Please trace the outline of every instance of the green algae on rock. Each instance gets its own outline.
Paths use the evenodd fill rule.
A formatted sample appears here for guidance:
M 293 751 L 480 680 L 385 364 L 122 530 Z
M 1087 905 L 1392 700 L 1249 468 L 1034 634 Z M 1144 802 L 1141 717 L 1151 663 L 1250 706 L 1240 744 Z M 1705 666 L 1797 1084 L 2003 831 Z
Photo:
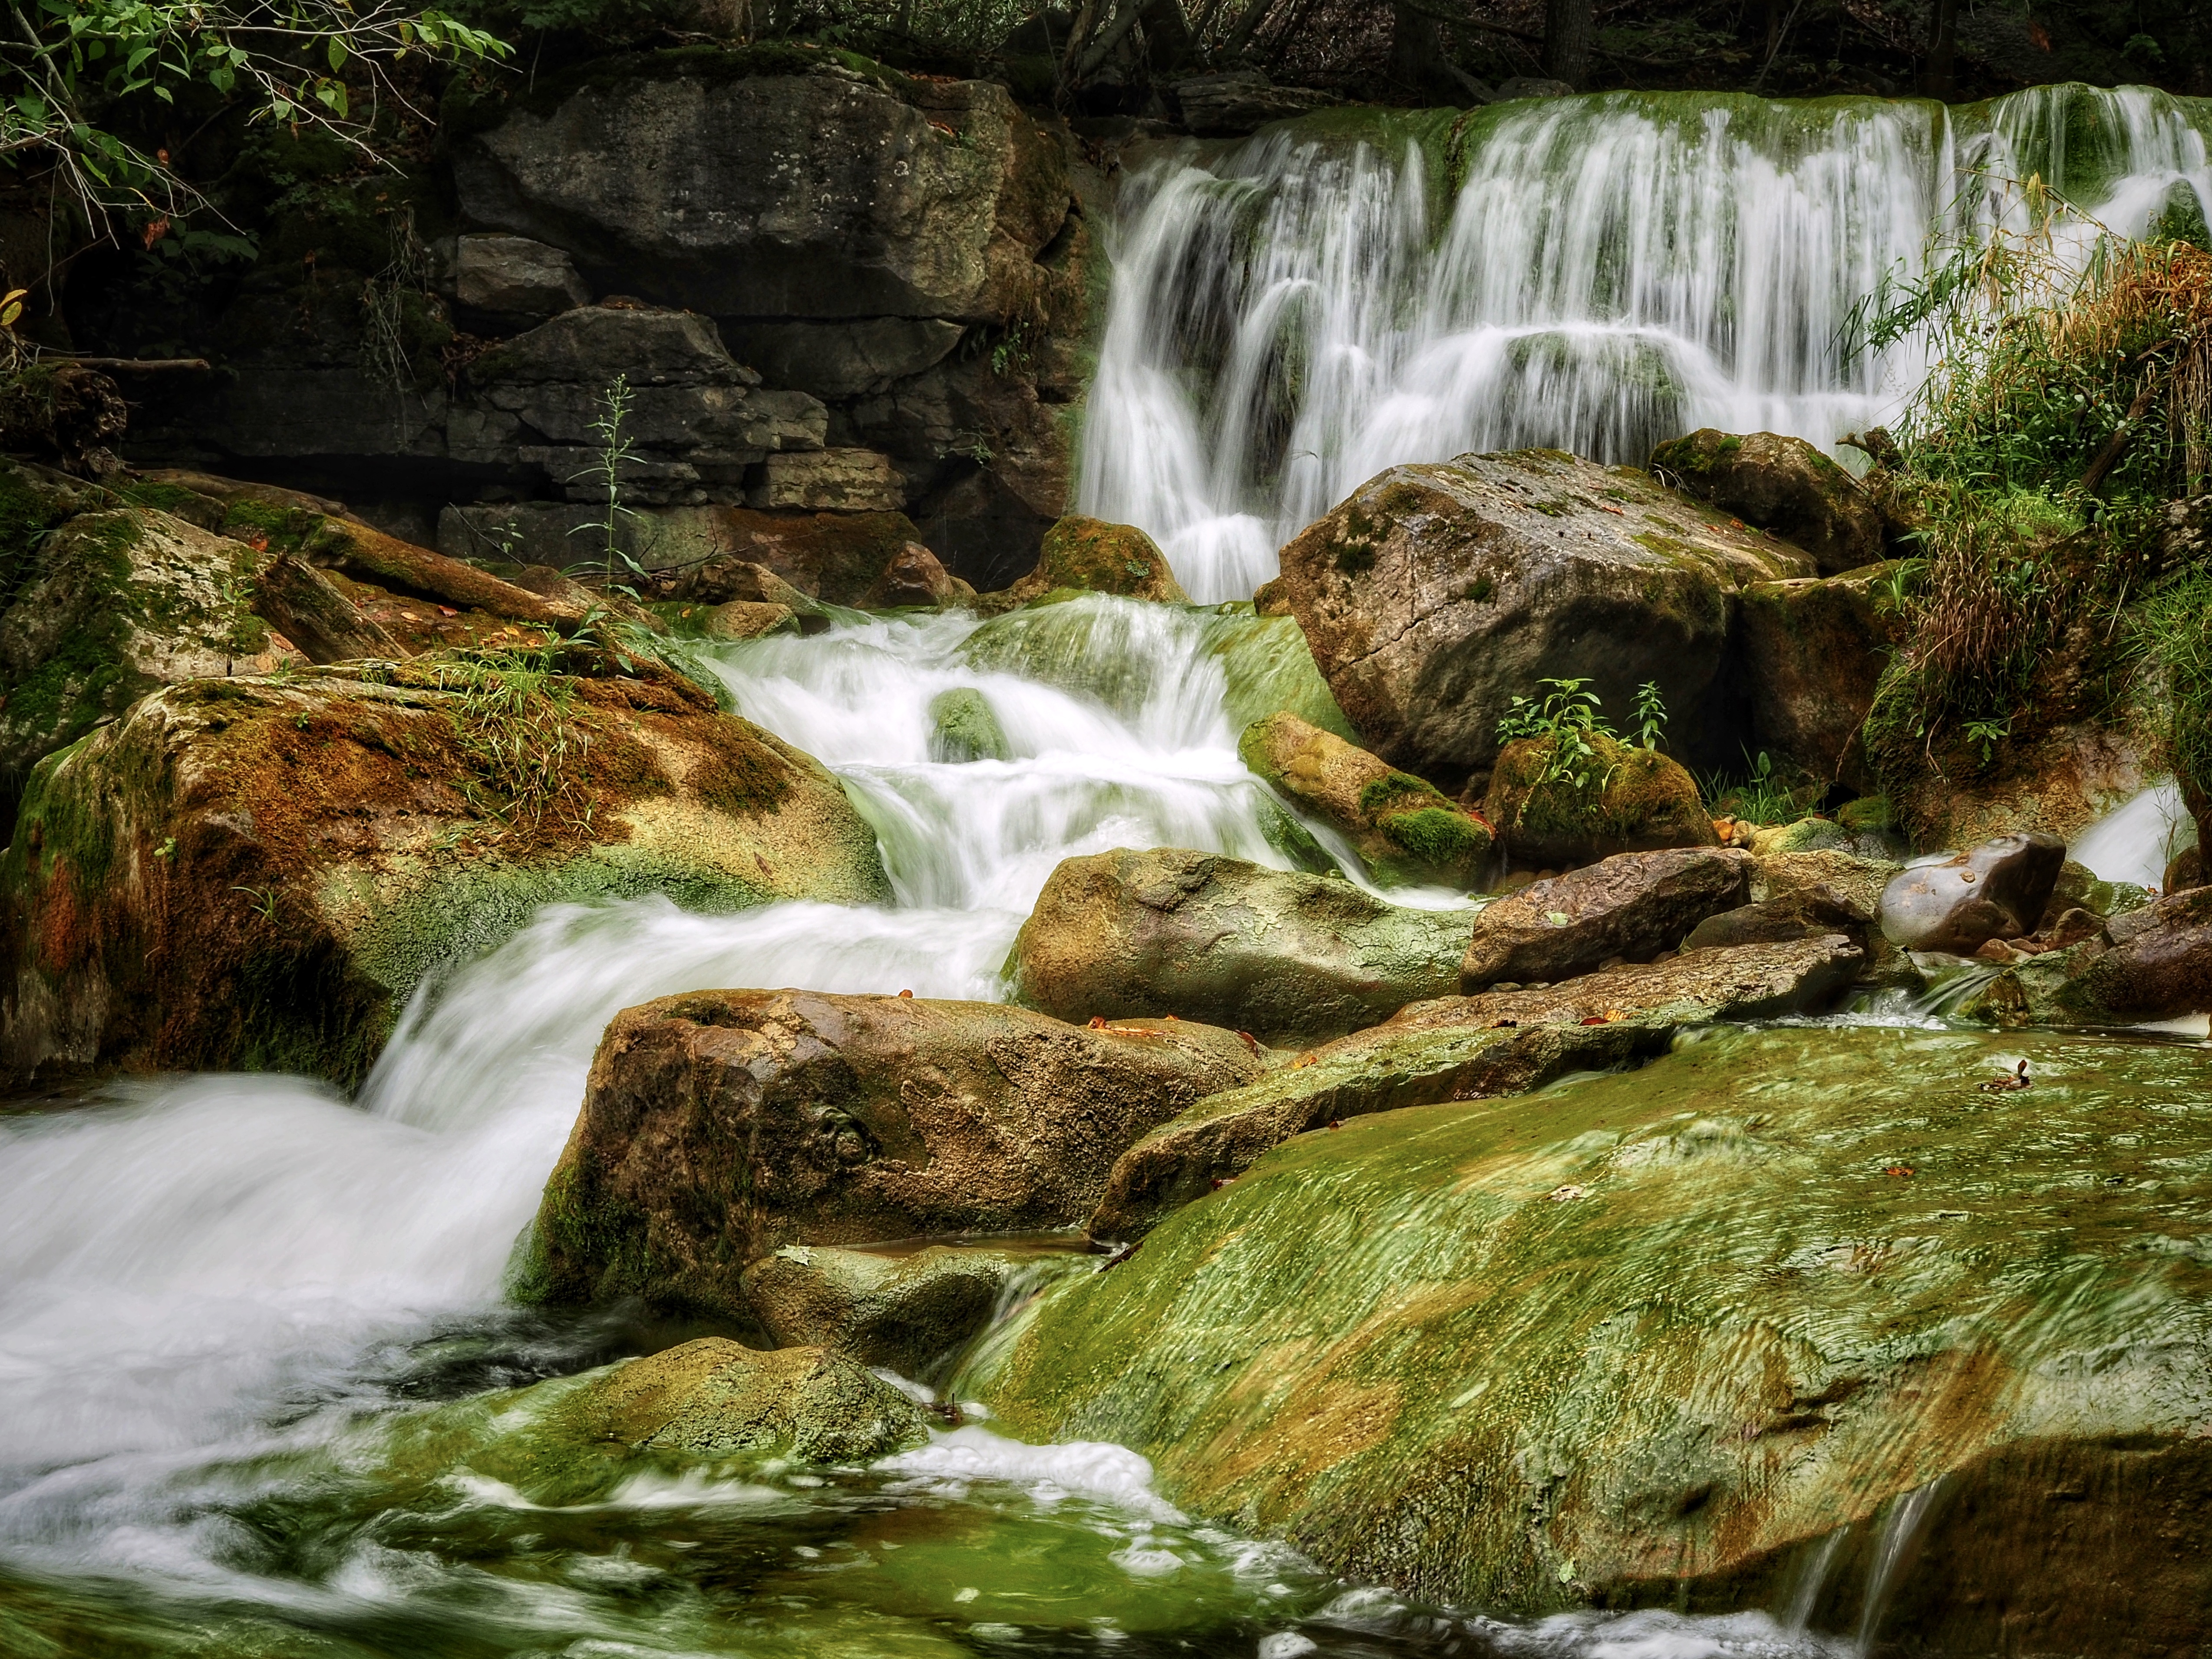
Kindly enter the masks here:
M 1557 759 L 1558 734 L 1515 739 L 1498 755 L 1484 801 L 1485 815 L 1516 862 L 1525 866 L 1581 864 L 1624 853 L 1717 846 L 1718 838 L 1692 776 L 1680 764 L 1655 750 L 1624 744 L 1605 733 L 1591 732 L 1582 737 L 1593 753 L 1577 770 Z
M 1005 761 L 1011 757 L 1012 749 L 987 696 L 974 687 L 957 687 L 936 694 L 927 707 L 932 726 L 931 757 L 952 763 L 982 760 Z
M 18 1077 L 50 1065 L 292 1070 L 352 1085 L 366 1074 L 408 994 L 427 978 L 505 939 L 544 904 L 664 892 L 695 909 L 732 909 L 786 896 L 875 903 L 890 896 L 875 838 L 830 773 L 651 664 L 633 677 L 576 652 L 565 675 L 524 656 L 422 659 L 381 668 L 186 682 L 157 692 L 35 770 L 0 873 L 0 919 L 19 967 L 0 1000 L 0 1054 Z
M 1184 849 L 1116 850 L 1061 861 L 1017 937 L 1008 965 L 1017 1000 L 1064 1020 L 1169 1015 L 1249 1032 L 1273 1044 L 1322 1041 L 1385 1018 L 1408 1003 L 1455 990 L 1474 921 L 1468 910 L 1435 911 L 1389 905 L 1340 878 L 1274 871 L 1227 857 Z
M 1469 888 L 1478 884 L 1493 842 L 1490 826 L 1425 781 L 1396 770 L 1370 754 L 1286 711 L 1279 711 L 1245 727 L 1238 744 L 1239 755 L 1248 767 L 1278 791 L 1346 836 L 1376 881 L 1395 884 L 1426 882 Z
M 1018 1434 L 1117 1440 L 1154 1459 L 1166 1496 L 1208 1516 L 1286 1540 L 1331 1569 L 1443 1601 L 1534 1613 L 1588 1602 L 1738 1608 L 1776 1594 L 1801 1547 L 1935 1483 L 1962 1515 L 1957 1538 L 1894 1586 L 1896 1615 L 1933 1647 L 1994 1651 L 2024 1627 L 2039 1651 L 2155 1652 L 2192 1641 L 2212 1614 L 2212 1573 L 2175 1504 L 2212 1483 L 2212 1125 L 2193 1048 L 1898 1030 L 1714 1030 L 1629 1077 L 1583 1079 L 1530 1097 L 1396 1111 L 1293 1140 L 1161 1225 L 1116 1270 L 1054 1286 L 984 1373 L 963 1379 Z M 2025 1056 L 2036 1081 L 2026 1096 L 1979 1088 Z M 2148 1549 L 2139 1527 L 2152 1514 L 2185 1530 Z

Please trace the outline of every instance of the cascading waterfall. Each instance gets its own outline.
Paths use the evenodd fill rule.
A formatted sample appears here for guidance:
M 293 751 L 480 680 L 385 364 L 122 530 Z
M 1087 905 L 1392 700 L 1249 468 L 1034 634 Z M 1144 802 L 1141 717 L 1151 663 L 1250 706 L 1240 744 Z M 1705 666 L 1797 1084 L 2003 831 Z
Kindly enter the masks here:
M 1885 277 L 1910 279 L 1940 241 L 2031 225 L 2026 180 L 2036 177 L 2115 233 L 2139 234 L 2160 212 L 2212 204 L 2202 104 L 2146 90 L 2057 87 L 1965 109 L 1870 100 L 1789 105 L 1747 97 L 1618 94 L 1374 121 L 1353 138 L 1267 133 L 1206 166 L 1190 150 L 1154 162 L 1126 186 L 1114 296 L 1085 430 L 1082 510 L 1144 526 L 1158 539 L 1187 590 L 1203 603 L 1243 597 L 1275 573 L 1275 549 L 1380 470 L 1474 451 L 1553 446 L 1610 461 L 1640 461 L 1659 440 L 1700 427 L 1790 432 L 1822 444 L 1889 417 L 1927 369 L 1923 343 L 1907 339 L 1880 355 L 1847 352 L 1845 321 Z

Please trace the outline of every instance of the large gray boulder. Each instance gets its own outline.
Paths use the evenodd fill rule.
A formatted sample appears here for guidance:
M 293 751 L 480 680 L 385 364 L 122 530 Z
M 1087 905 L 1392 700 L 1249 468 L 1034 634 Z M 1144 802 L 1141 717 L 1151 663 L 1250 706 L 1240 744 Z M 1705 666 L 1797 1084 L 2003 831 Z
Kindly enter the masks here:
M 1907 868 L 1892 879 L 1883 891 L 1881 912 L 1881 930 L 1892 943 L 1905 950 L 1971 955 L 1990 939 L 2014 939 L 2032 933 L 2039 924 L 2064 862 L 2064 842 L 2039 831 L 2000 836 L 1947 860 Z
M 1279 872 L 1224 856 L 1175 848 L 1111 852 L 1066 860 L 1056 868 L 1018 937 L 1010 963 L 1019 1000 L 1067 1020 L 1167 1014 L 1248 1032 L 1271 1044 L 1323 1041 L 1387 1018 L 1402 1006 L 1455 990 L 1474 920 L 1468 911 L 1431 911 L 1391 906 L 1342 878 Z
M 1336 699 L 1369 745 L 1394 765 L 1445 782 L 1489 765 L 1499 749 L 1497 725 L 1514 696 L 1534 694 L 1545 677 L 1587 677 L 1615 720 L 1625 720 L 1641 683 L 1656 679 L 1686 744 L 1682 757 L 1705 766 L 1735 760 L 1737 736 L 1701 718 L 1728 649 L 1739 589 L 1747 584 L 1815 574 L 1812 556 L 1658 484 L 1638 468 L 1609 468 L 1552 451 L 1526 451 L 1393 468 L 1370 480 L 1283 549 L 1281 588 Z
M 722 316 L 791 319 L 911 318 L 993 321 L 1019 313 L 1037 287 L 1032 264 L 1074 210 L 1074 197 L 1060 145 L 993 82 L 921 81 L 823 65 L 813 73 L 747 75 L 734 58 L 725 73 L 707 63 L 641 64 L 636 75 L 588 76 L 550 109 L 522 106 L 456 146 L 453 179 L 467 218 L 565 248 L 592 279 L 663 303 Z
M 1884 556 L 1884 522 L 1879 508 L 1864 487 L 1832 459 L 1802 438 L 1767 432 L 1738 435 L 1706 428 L 1659 446 L 1651 458 L 1650 470 L 1665 482 L 1759 528 L 1771 531 L 1814 556 L 1821 574 L 1832 574 L 1878 562 Z
M 1462 988 L 1470 993 L 1501 981 L 1552 982 L 1591 971 L 1616 958 L 1636 963 L 1681 945 L 1691 931 L 1707 918 L 1735 908 L 1748 901 L 1752 858 L 1740 849 L 1715 848 L 1623 854 L 1530 885 L 1488 907 L 1477 916 L 1461 973 Z
M 454 298 L 462 307 L 503 316 L 545 318 L 589 302 L 591 295 L 566 252 L 523 237 L 491 234 L 462 235 L 456 240 L 453 265 Z
M 529 1292 L 556 1302 L 635 1294 L 654 1307 L 745 1320 L 752 1309 L 741 1279 L 747 1267 L 787 1244 L 856 1244 L 937 1234 L 1048 1231 L 1077 1224 L 1093 1207 L 1122 1148 L 1203 1097 L 1259 1075 L 1261 1056 L 1236 1034 L 1188 1022 L 1126 1022 L 1092 1030 L 1002 1005 L 783 991 L 706 991 L 658 1000 L 619 1014 L 602 1038 L 574 1132 L 546 1187 L 536 1227 Z

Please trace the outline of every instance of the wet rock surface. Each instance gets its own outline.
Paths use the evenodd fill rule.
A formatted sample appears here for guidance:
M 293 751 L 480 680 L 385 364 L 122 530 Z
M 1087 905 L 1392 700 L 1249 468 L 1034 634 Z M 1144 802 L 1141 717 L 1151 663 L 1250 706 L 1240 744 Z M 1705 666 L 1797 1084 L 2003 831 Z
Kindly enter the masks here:
M 556 1302 L 639 1296 L 653 1306 L 744 1319 L 750 1306 L 741 1281 L 747 1267 L 787 1244 L 853 1244 L 936 1234 L 1044 1231 L 1076 1224 L 1097 1205 L 1115 1158 L 1127 1144 L 1205 1097 L 1258 1075 L 1261 1057 L 1236 1034 L 1188 1022 L 1122 1022 L 1093 1030 L 1001 1005 L 770 991 L 725 991 L 663 998 L 618 1015 L 602 1039 L 574 1131 L 548 1182 L 537 1223 L 530 1294 Z
M 624 672 L 581 652 L 547 678 L 520 733 L 466 695 L 486 671 L 447 660 L 182 683 L 152 696 L 33 771 L 0 874 L 0 921 L 15 969 L 0 1000 L 0 1049 L 15 1076 L 55 1066 L 297 1071 L 353 1085 L 367 1073 L 408 994 L 431 972 L 497 945 L 546 903 L 664 891 L 699 909 L 731 909 L 783 896 L 878 902 L 890 896 L 874 836 L 826 770 L 662 669 Z M 511 758 L 520 740 L 538 760 L 518 768 Z
M 900 1255 L 806 1245 L 787 1245 L 746 1268 L 739 1285 L 753 1314 L 781 1348 L 815 1346 L 917 1380 L 927 1376 L 983 1329 L 1024 1267 L 1015 1255 L 986 1248 L 930 1247 Z
M 1721 671 L 1741 586 L 1814 573 L 1810 555 L 1730 523 L 1728 516 L 1660 486 L 1639 469 L 1606 468 L 1553 451 L 1529 451 L 1393 468 L 1370 480 L 1282 550 L 1283 591 L 1337 700 L 1364 739 L 1391 764 L 1443 781 L 1490 764 L 1500 746 L 1495 726 L 1511 702 L 1547 676 L 1591 676 L 1607 711 L 1628 711 L 1641 683 L 1654 679 L 1685 728 L 1695 722 Z M 1698 764 L 1735 762 L 1735 746 L 1713 726 L 1714 754 L 1693 753 Z
M 2197 1055 L 2179 1048 L 1899 1031 L 1718 1031 L 1638 1072 L 1511 1099 L 1430 1105 L 1297 1138 L 1153 1230 L 1128 1261 L 1048 1292 L 981 1395 L 1016 1433 L 1116 1438 L 1153 1458 L 1168 1496 L 1199 1513 L 1263 1528 L 1339 1571 L 1380 1578 L 1433 1600 L 1535 1613 L 1579 1605 L 1772 1606 L 1815 1540 L 1856 1524 L 1817 1626 L 1850 1629 L 1888 1507 L 1936 1482 L 1927 1552 L 1893 1575 L 1889 1626 L 1958 1651 L 1996 1651 L 2026 1627 L 2040 1651 L 2108 1651 L 2116 1629 L 2142 1655 L 2189 1641 L 2212 1595 L 2185 1518 L 2212 1476 L 2202 1437 L 2212 1324 L 2201 1232 L 2212 1152 Z M 2025 1055 L 2039 1079 L 2026 1096 L 1982 1090 Z
M 1873 781 L 1852 742 L 1869 710 L 1899 628 L 1894 616 L 1884 608 L 1877 586 L 1892 566 L 1831 577 L 1752 584 L 1742 589 L 1739 624 L 1742 666 L 1750 706 L 1750 749 L 1792 762 L 1816 779 L 1841 780 L 1859 787 Z
M 1044 536 L 1035 568 L 1004 591 L 985 596 L 985 609 L 1001 611 L 1032 603 L 1054 592 L 1096 592 L 1174 604 L 1188 603 L 1188 598 L 1155 542 L 1141 529 L 1071 514 L 1054 523 Z
M 1767 432 L 1739 435 L 1705 428 L 1658 446 L 1650 459 L 1653 474 L 1698 499 L 1790 543 L 1814 556 L 1820 575 L 1832 575 L 1878 562 L 1885 556 L 1883 515 L 1863 486 L 1832 458 L 1802 438 Z
M 1468 889 L 1480 882 L 1494 842 L 1489 824 L 1421 780 L 1395 769 L 1372 754 L 1285 711 L 1247 726 L 1237 748 L 1247 766 L 1303 811 L 1328 824 L 1350 841 L 1370 874 L 1382 882 L 1438 884 Z
M 1176 849 L 1113 852 L 1066 860 L 1054 871 L 1017 939 L 1010 963 L 1018 1000 L 1066 1020 L 1171 1015 L 1249 1032 L 1267 1044 L 1324 1040 L 1381 1020 L 1407 1004 L 1455 989 L 1473 921 L 1468 911 L 1425 911 L 1387 904 L 1342 878 L 1279 872 L 1219 855 Z
M 1999 837 L 1943 862 L 1919 866 L 1899 872 L 1883 890 L 1881 919 L 1883 933 L 1900 948 L 1970 955 L 1990 939 L 2016 939 L 2033 931 L 2039 921 L 2064 861 L 2064 844 L 2051 836 L 2031 832 Z
M 1616 958 L 1639 961 L 1680 945 L 1688 933 L 1708 917 L 1736 908 L 1748 898 L 1752 865 L 1750 855 L 1733 848 L 1696 848 L 1617 855 L 1553 879 L 1540 881 L 1489 906 L 1478 915 L 1460 976 L 1463 990 L 1477 991 L 1501 981 L 1550 982 L 1591 971 Z
M 2112 947 L 2094 955 L 2057 995 L 2058 1008 L 2065 1012 L 2148 1020 L 2212 1011 L 2212 887 L 2203 887 L 2154 899 L 2147 905 L 2112 917 L 2102 924 Z

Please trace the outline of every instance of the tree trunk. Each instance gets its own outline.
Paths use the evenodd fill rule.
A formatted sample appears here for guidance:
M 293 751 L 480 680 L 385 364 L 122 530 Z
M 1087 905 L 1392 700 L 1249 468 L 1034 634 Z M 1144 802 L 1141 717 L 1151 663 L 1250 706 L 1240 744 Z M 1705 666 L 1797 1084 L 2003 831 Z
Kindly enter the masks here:
M 1416 9 L 1405 0 L 1393 0 L 1394 27 L 1391 49 L 1386 72 L 1391 82 L 1420 95 L 1454 106 L 1489 102 L 1493 95 L 1488 88 L 1458 68 L 1445 51 L 1439 23 L 1433 15 Z
M 409 654 L 374 619 L 361 613 L 329 580 L 316 569 L 288 556 L 279 556 L 266 567 L 256 584 L 252 609 L 312 662 L 319 665 L 368 658 L 397 660 Z
M 1929 97 L 1948 100 L 1956 93 L 1956 28 L 1958 0 L 1936 0 L 1931 12 L 1929 52 L 1922 81 L 1922 91 Z
M 1546 75 L 1580 91 L 1586 84 L 1594 23 L 1594 0 L 1547 0 L 1543 64 Z

